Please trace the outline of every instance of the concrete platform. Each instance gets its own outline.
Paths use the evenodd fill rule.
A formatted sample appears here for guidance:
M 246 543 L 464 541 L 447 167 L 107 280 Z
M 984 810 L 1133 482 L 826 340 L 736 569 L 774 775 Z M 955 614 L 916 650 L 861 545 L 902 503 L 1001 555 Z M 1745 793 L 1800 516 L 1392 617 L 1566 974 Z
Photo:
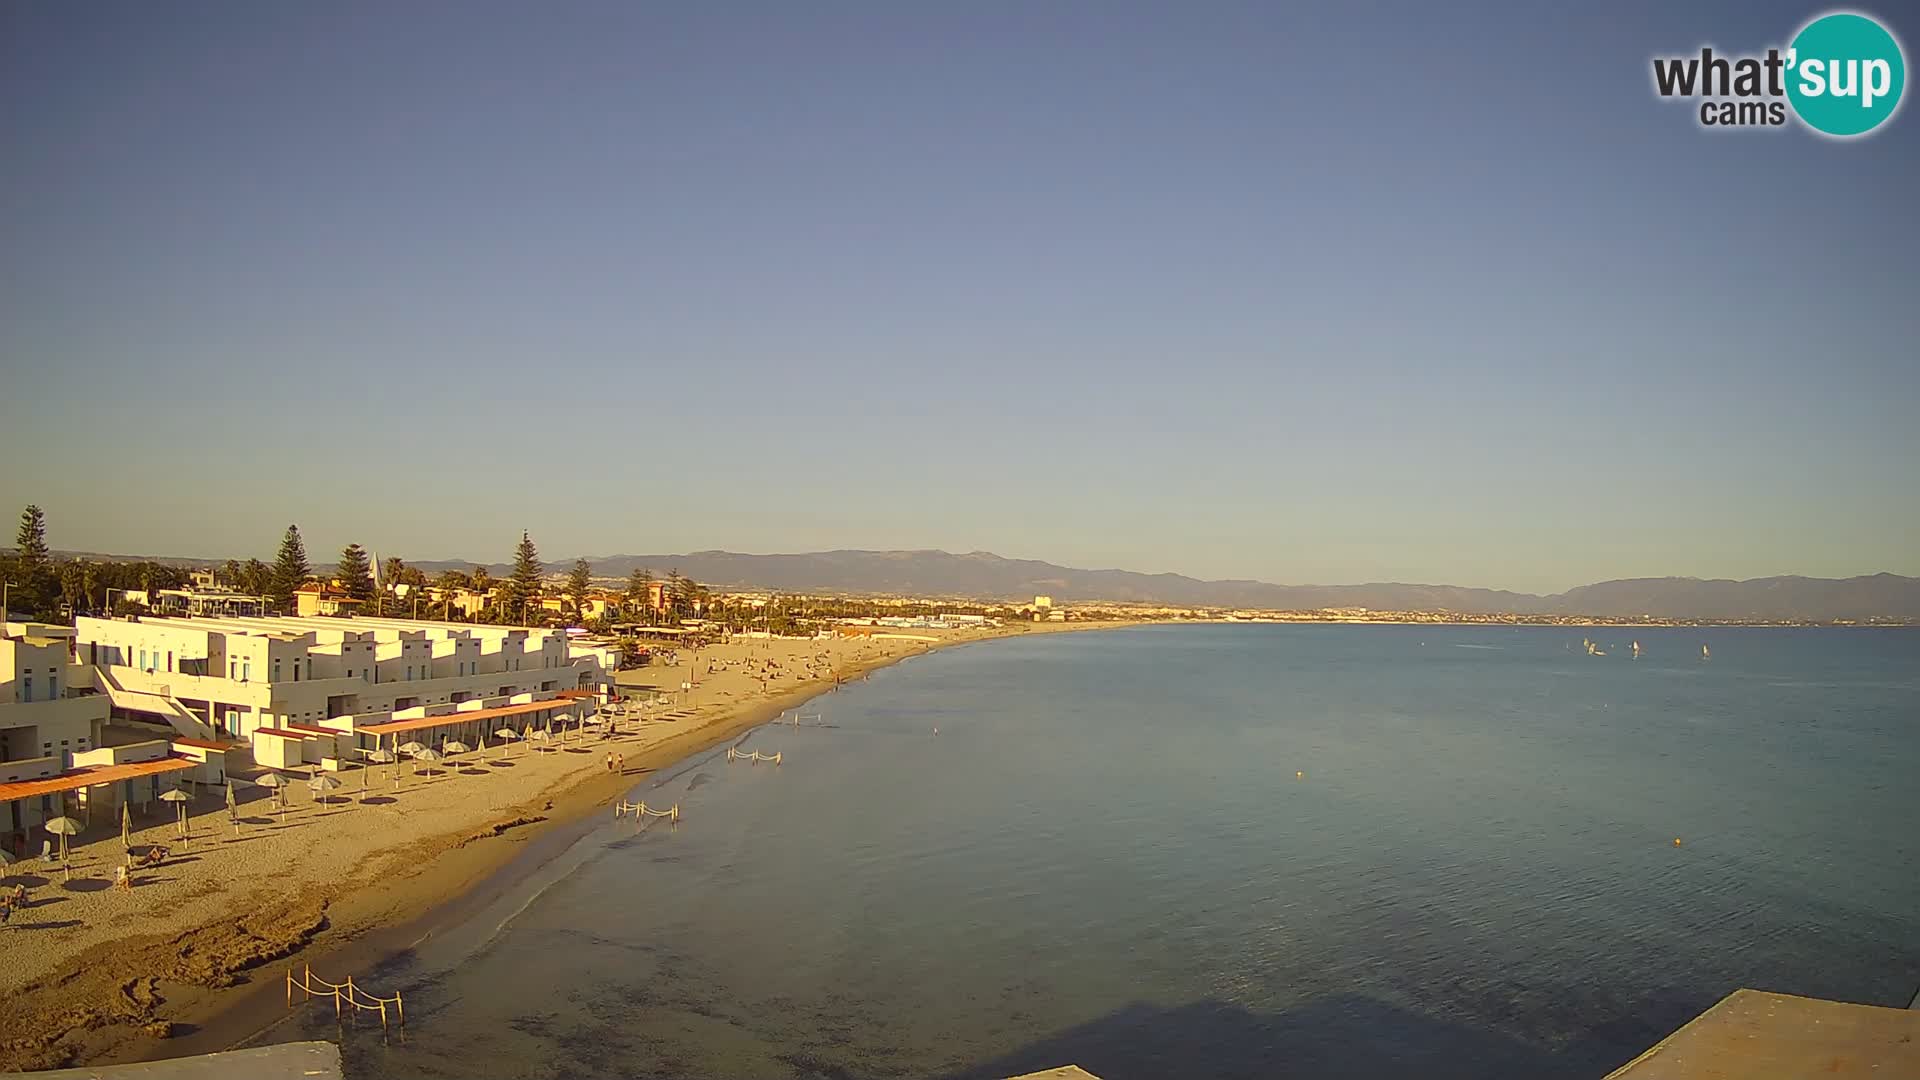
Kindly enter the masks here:
M 293 1043 L 197 1056 L 123 1065 L 65 1069 L 27 1073 L 0 1074 L 0 1080 L 216 1080 L 235 1080 L 343 1080 L 342 1061 L 338 1046 L 318 1041 Z
M 1839 1076 L 1894 1078 L 1920 1077 L 1920 1012 L 1823 1000 L 1746 989 L 1738 990 L 1628 1064 L 1610 1074 L 1607 1080 L 1809 1080 Z

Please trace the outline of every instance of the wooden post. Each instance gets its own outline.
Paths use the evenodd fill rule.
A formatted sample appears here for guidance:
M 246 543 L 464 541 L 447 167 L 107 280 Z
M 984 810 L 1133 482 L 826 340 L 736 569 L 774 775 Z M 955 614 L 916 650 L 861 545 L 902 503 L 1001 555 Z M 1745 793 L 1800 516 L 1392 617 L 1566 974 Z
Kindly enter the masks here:
M 394 997 L 394 1002 L 396 1006 L 397 1020 L 400 1025 L 404 1027 L 404 1009 L 401 993 L 397 991 Z
M 286 973 L 286 1004 L 289 1011 L 292 1005 L 293 973 L 291 964 Z

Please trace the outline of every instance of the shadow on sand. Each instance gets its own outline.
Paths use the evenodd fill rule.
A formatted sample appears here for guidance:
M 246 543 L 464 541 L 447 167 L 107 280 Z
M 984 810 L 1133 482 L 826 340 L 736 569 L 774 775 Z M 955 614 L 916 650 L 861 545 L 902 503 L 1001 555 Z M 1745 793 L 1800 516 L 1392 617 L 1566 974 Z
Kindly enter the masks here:
M 1138 1003 L 1013 1051 L 941 1076 L 941 1080 L 992 1080 L 1074 1063 L 1107 1080 L 1176 1077 L 1244 1078 L 1419 1077 L 1423 1080 L 1481 1080 L 1492 1077 L 1595 1080 L 1639 1051 L 1620 1051 L 1606 1034 L 1551 1050 L 1498 1033 L 1418 1014 L 1362 996 L 1346 995 L 1323 999 L 1283 1013 L 1262 1015 L 1225 1002 L 1209 1001 L 1171 1008 Z

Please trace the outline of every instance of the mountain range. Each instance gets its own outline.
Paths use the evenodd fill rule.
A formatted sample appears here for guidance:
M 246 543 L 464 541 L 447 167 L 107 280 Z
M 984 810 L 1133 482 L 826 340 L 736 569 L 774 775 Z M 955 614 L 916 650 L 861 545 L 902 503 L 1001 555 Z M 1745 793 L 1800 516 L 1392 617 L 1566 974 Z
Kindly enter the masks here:
M 1252 580 L 1204 580 L 1172 573 L 1149 574 L 1113 569 L 1078 569 L 1036 560 L 1010 559 L 984 552 L 840 550 L 797 554 L 747 554 L 712 550 L 672 555 L 612 555 L 591 559 L 596 577 L 624 577 L 642 566 L 663 577 L 670 569 L 716 588 L 754 588 L 798 592 L 940 596 L 1006 600 L 1051 594 L 1056 600 L 1099 600 L 1203 607 L 1305 610 L 1336 608 L 1489 614 L 1632 616 L 1684 619 L 1771 620 L 1920 620 L 1920 579 L 1884 573 L 1838 580 L 1790 576 L 1747 580 L 1656 578 L 1606 581 L 1551 595 L 1429 584 L 1282 585 Z M 423 570 L 470 569 L 470 563 L 417 563 Z M 546 564 L 551 572 L 565 572 L 572 560 Z M 498 576 L 510 569 L 502 563 L 488 568 Z
M 839 550 L 796 554 L 746 554 L 719 550 L 657 555 L 610 555 L 590 559 L 595 578 L 623 578 L 642 566 L 661 578 L 673 570 L 712 587 L 858 595 L 905 595 L 1020 601 L 1047 594 L 1059 601 L 1117 601 L 1192 607 L 1310 610 L 1337 608 L 1482 614 L 1622 616 L 1709 620 L 1920 621 L 1920 579 L 1885 573 L 1841 579 L 1786 576 L 1741 580 L 1668 577 L 1604 581 L 1549 595 L 1432 584 L 1283 585 L 1253 580 L 1205 580 L 1172 573 L 1150 574 L 1114 569 L 1078 569 L 1036 560 L 1010 559 L 986 552 L 958 554 L 935 550 Z M 456 560 L 413 561 L 412 565 L 430 574 L 485 566 L 494 576 L 506 576 L 511 566 Z M 213 565 L 221 560 L 161 558 L 171 564 Z M 545 563 L 549 573 L 565 573 L 573 559 Z M 126 558 L 65 551 L 63 557 Z

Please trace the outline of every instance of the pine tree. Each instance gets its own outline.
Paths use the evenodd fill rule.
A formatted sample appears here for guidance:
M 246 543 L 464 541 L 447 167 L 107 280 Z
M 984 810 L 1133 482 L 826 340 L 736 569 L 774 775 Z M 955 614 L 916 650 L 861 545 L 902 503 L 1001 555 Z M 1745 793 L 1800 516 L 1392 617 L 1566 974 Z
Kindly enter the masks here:
M 650 570 L 644 567 L 636 567 L 631 573 L 626 592 L 627 618 L 634 621 L 642 620 L 651 621 L 651 589 L 653 578 Z
M 682 613 L 687 581 L 675 568 L 670 570 L 666 584 L 664 600 L 669 614 L 677 618 Z
M 529 607 L 540 595 L 543 573 L 537 549 L 525 530 L 517 548 L 514 563 L 507 590 L 508 605 L 507 616 L 509 620 L 519 618 L 523 623 L 527 620 Z
M 582 611 L 591 585 L 591 564 L 584 557 L 576 560 L 567 578 L 567 591 L 576 617 Z
M 361 546 L 354 542 L 342 550 L 337 570 L 337 576 L 341 588 L 348 596 L 364 601 L 372 599 L 375 591 L 369 556 Z
M 45 514 L 39 506 L 29 504 L 22 512 L 15 545 L 16 551 L 14 574 L 17 578 L 10 591 L 9 605 L 35 619 L 52 618 L 59 596 L 59 581 L 53 567 L 47 542 Z
M 289 525 L 284 535 L 269 581 L 267 594 L 284 615 L 295 611 L 295 593 L 307 580 L 312 572 L 297 525 Z

